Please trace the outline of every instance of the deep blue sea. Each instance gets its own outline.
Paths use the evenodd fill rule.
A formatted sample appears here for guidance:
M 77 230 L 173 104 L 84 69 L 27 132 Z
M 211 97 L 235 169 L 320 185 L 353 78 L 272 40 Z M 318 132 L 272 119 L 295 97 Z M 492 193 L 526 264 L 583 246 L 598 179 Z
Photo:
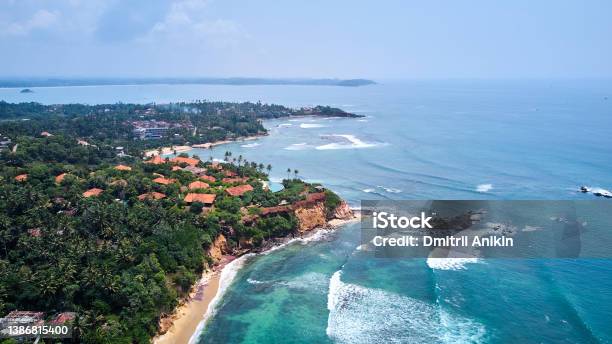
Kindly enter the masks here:
M 270 177 L 277 183 L 287 175 L 286 168 L 297 169 L 300 177 L 331 187 L 356 207 L 365 199 L 592 199 L 594 195 L 577 193 L 579 185 L 612 189 L 612 80 L 533 80 L 527 81 L 439 80 L 435 81 L 389 81 L 368 87 L 163 85 L 35 88 L 33 94 L 20 94 L 18 89 L 0 89 L 0 100 L 52 103 L 164 102 L 201 99 L 279 103 L 290 106 L 329 105 L 367 116 L 361 119 L 304 118 L 265 121 L 271 135 L 252 141 L 235 143 L 208 150 L 194 150 L 201 158 L 222 158 L 225 151 L 274 166 Z M 612 329 L 609 318 L 612 313 L 612 260 L 481 260 L 470 262 L 434 262 L 423 259 L 379 259 L 357 249 L 361 242 L 358 223 L 324 236 L 321 240 L 299 241 L 265 255 L 249 259 L 226 291 L 198 341 L 202 343 L 368 343 L 376 342 L 417 343 L 612 343 Z

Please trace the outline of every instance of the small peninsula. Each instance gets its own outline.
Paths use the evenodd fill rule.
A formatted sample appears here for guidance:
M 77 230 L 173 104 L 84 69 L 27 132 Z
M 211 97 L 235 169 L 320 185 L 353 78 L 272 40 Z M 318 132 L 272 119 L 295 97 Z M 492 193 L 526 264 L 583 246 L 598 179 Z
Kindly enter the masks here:
M 40 321 L 59 319 L 77 324 L 74 341 L 93 343 L 149 343 L 154 336 L 167 330 L 171 316 L 199 284 L 203 275 L 229 257 L 266 250 L 283 238 L 291 238 L 328 225 L 330 221 L 352 218 L 352 211 L 340 197 L 322 185 L 301 181 L 296 170 L 284 180 L 280 192 L 268 189 L 268 175 L 274 167 L 226 152 L 223 161 L 181 153 L 173 157 L 146 156 L 146 149 L 160 149 L 164 146 L 207 144 L 211 146 L 220 141 L 267 134 L 260 119 L 309 115 L 320 116 L 357 117 L 339 109 L 323 106 L 295 109 L 273 104 L 212 102 L 199 101 L 190 103 L 152 104 L 110 104 L 94 105 L 72 104 L 43 105 L 36 103 L 15 104 L 0 102 L 0 132 L 5 143 L 0 149 L 0 232 L 3 239 L 0 249 L 0 316 L 11 317 L 26 313 Z

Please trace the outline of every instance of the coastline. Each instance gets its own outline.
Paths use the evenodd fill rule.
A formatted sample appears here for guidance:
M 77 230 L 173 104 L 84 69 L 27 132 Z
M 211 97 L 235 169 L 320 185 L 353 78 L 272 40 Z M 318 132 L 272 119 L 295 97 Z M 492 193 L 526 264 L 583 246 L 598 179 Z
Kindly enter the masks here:
M 230 139 L 217 141 L 198 144 L 163 147 L 161 149 L 161 154 L 159 149 L 153 149 L 145 151 L 145 157 L 151 157 L 159 155 L 164 155 L 172 154 L 176 151 L 177 153 L 190 151 L 195 148 L 202 148 L 207 149 L 216 146 L 230 143 L 248 141 L 255 140 L 268 134 L 263 134 L 243 137 L 239 137 L 234 139 Z
M 292 243 L 297 241 L 308 242 L 319 239 L 327 233 L 355 221 L 359 221 L 361 217 L 360 211 L 354 210 L 353 217 L 346 219 L 333 219 L 328 221 L 326 226 L 316 228 L 309 231 L 300 237 L 292 238 L 280 238 L 278 242 L 258 252 L 248 252 L 238 257 L 225 255 L 219 264 L 214 267 L 212 271 L 203 272 L 201 279 L 194 285 L 188 299 L 180 304 L 171 315 L 160 320 L 160 326 L 165 332 L 154 337 L 152 341 L 155 344 L 186 343 L 196 343 L 207 322 L 214 314 L 217 304 L 245 262 L 247 258 L 261 254 L 265 255 Z

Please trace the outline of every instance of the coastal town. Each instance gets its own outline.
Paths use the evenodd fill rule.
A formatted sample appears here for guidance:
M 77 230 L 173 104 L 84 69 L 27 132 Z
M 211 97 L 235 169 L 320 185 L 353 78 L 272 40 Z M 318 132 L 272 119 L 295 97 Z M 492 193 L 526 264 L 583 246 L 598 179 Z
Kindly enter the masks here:
M 53 113 L 32 117 L 33 104 L 13 105 L 0 116 L 11 118 L 0 123 L 4 146 L 0 154 L 0 234 L 3 239 L 0 251 L 0 322 L 4 328 L 15 323 L 29 326 L 58 322 L 74 325 L 73 338 L 88 342 L 149 342 L 155 335 L 176 333 L 177 306 L 189 304 L 195 290 L 200 290 L 212 271 L 218 271 L 229 261 L 250 252 L 264 251 L 284 238 L 300 237 L 315 229 L 327 227 L 334 221 L 352 219 L 353 212 L 335 193 L 321 185 L 304 182 L 295 174 L 284 179 L 280 191 L 269 190 L 268 173 L 275 167 L 251 161 L 227 151 L 222 161 L 187 154 L 190 146 L 178 153 L 171 143 L 198 144 L 209 147 L 241 137 L 266 134 L 256 116 L 242 118 L 246 126 L 225 118 L 205 126 L 224 134 L 196 133 L 196 123 L 212 120 L 205 114 L 158 117 L 155 107 L 135 105 L 131 115 L 115 114 L 100 107 L 102 114 L 78 115 L 56 114 L 58 107 L 43 107 Z M 178 335 L 183 336 L 196 328 L 184 326 Z M 27 115 L 27 122 L 15 114 L 16 109 Z M 122 104 L 122 110 L 133 106 Z

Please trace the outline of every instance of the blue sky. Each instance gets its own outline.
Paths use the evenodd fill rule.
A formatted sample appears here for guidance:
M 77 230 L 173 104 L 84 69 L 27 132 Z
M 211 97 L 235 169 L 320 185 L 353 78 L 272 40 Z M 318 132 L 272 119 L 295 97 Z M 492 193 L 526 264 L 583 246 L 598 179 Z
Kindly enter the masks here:
M 520 0 L 408 1 L 311 0 L 307 1 L 237 0 L 116 1 L 112 0 L 0 0 L 0 76 L 104 76 L 108 77 L 125 76 L 210 76 L 384 78 L 555 78 L 612 77 L 612 1 Z

